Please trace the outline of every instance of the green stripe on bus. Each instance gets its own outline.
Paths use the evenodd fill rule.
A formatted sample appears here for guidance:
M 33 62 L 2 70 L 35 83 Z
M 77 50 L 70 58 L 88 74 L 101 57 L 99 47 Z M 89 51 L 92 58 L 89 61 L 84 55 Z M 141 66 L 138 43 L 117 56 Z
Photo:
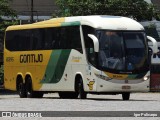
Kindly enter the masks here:
M 64 72 L 66 66 L 71 50 L 55 50 L 53 51 L 52 51 L 50 59 L 46 69 L 46 71 L 42 81 L 40 82 L 43 83 L 56 83 L 60 81 Z
M 65 22 L 61 23 L 61 26 L 73 26 L 80 25 L 80 22 L 76 21 L 78 22 Z
M 148 72 L 143 72 L 145 73 L 137 74 L 128 75 L 127 79 L 142 79 L 147 73 Z

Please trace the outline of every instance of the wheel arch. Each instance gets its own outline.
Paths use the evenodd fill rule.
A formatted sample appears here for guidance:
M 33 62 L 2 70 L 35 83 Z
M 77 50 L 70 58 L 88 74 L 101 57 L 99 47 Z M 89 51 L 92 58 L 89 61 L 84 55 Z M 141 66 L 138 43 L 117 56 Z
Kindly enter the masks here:
M 29 76 L 30 77 L 32 81 L 32 77 L 31 73 L 26 73 L 25 78 L 25 84 L 27 81 Z
M 76 90 L 76 86 L 79 81 L 80 83 L 80 78 L 82 80 L 83 84 L 84 87 L 84 81 L 82 73 L 78 72 L 75 74 L 74 85 L 74 90 Z

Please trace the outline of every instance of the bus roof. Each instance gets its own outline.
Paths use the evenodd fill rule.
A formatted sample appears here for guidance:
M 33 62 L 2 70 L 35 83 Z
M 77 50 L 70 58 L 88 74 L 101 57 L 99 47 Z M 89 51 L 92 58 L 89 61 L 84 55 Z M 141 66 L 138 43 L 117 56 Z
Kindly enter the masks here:
M 93 15 L 91 16 L 77 16 L 69 17 L 59 18 L 55 18 L 48 20 L 31 24 L 21 25 L 17 25 L 8 27 L 6 31 L 15 30 L 37 28 L 54 27 L 66 26 L 79 25 L 87 25 L 97 29 L 101 29 L 116 30 L 144 30 L 143 26 L 136 21 L 130 18 L 118 16 L 106 16 L 108 15 L 102 16 L 97 15 Z

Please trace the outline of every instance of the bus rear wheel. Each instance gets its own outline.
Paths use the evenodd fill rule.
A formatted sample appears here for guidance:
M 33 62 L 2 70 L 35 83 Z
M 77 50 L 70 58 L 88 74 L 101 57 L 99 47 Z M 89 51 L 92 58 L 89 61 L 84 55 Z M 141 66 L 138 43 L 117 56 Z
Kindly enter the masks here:
M 32 81 L 31 77 L 28 77 L 26 83 L 26 88 L 27 98 L 42 98 L 43 97 L 43 93 L 42 92 L 34 91 L 33 90 L 32 85 Z
M 127 93 L 122 93 L 122 96 L 123 100 L 129 100 L 130 97 L 130 93 L 126 92 Z
M 25 86 L 23 83 L 24 82 L 20 82 L 18 85 L 18 93 L 21 99 L 22 98 L 26 98 L 27 96 Z
M 32 81 L 30 77 L 28 77 L 25 84 L 26 84 L 26 85 L 27 98 L 33 98 L 34 96 L 33 90 L 32 87 Z

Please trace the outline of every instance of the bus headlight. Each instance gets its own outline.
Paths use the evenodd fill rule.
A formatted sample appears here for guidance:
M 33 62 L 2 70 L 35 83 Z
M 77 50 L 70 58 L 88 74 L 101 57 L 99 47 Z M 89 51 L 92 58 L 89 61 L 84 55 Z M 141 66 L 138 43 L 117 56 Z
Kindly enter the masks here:
M 143 79 L 144 81 L 149 80 L 149 77 L 151 76 L 145 76 Z
M 95 75 L 99 78 L 107 81 L 113 79 L 106 76 L 98 74 L 95 73 Z

